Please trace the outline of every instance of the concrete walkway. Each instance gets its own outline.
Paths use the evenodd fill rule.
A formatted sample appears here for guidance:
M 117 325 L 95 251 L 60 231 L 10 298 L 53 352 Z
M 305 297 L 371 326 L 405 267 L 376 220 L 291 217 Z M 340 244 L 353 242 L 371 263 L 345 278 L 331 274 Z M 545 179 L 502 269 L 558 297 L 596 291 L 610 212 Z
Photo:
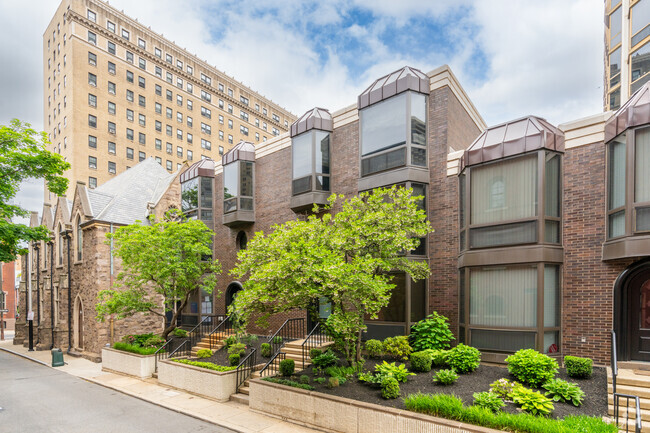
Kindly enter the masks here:
M 247 405 L 234 402 L 221 403 L 166 386 L 159 385 L 157 379 L 153 378 L 143 380 L 129 376 L 101 371 L 101 364 L 92 362 L 88 360 L 64 355 L 65 365 L 56 369 L 128 395 L 189 416 L 243 433 L 306 433 L 316 431 L 251 411 Z M 15 345 L 10 341 L 0 341 L 0 349 L 45 365 L 51 366 L 51 351 L 36 351 L 30 352 L 21 345 Z

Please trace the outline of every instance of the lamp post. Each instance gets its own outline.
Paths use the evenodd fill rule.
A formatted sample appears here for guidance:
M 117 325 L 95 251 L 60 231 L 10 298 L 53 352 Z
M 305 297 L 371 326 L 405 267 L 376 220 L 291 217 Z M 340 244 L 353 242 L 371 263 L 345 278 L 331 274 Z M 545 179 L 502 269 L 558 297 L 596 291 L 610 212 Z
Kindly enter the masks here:
M 54 242 L 52 238 L 47 243 L 50 254 L 50 297 L 51 302 L 50 306 L 51 326 L 51 345 L 50 349 L 54 349 L 54 337 L 55 333 L 54 328 L 55 324 L 54 311 L 54 288 L 53 284 L 54 264 Z
M 36 253 L 37 258 L 36 262 L 37 290 L 37 330 L 40 326 L 41 311 L 40 310 L 41 302 L 40 273 L 40 242 L 33 242 L 32 246 Z M 39 333 L 37 331 L 37 346 L 40 341 Z
M 72 291 L 71 282 L 71 270 L 70 253 L 71 247 L 70 243 L 72 230 L 70 229 L 65 229 L 60 232 L 62 237 L 67 240 L 67 264 L 68 294 L 68 336 L 68 346 L 67 353 L 69 354 L 71 350 L 72 344 L 72 302 L 71 289 Z

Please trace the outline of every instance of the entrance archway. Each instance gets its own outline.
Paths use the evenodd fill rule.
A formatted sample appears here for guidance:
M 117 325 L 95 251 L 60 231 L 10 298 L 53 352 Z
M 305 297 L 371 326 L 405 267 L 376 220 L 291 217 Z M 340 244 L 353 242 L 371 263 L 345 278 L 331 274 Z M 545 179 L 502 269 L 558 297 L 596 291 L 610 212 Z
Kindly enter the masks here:
M 238 292 L 243 289 L 242 284 L 236 281 L 229 284 L 226 290 L 225 298 L 226 302 L 226 311 L 228 308 L 233 302 Z
M 73 347 L 83 350 L 84 346 L 84 334 L 83 330 L 84 318 L 84 313 L 83 304 L 80 296 L 78 295 L 75 300 L 73 314 L 74 321 L 73 324 L 73 333 L 74 343 Z
M 633 360 L 650 362 L 650 259 L 646 259 L 632 265 L 619 275 L 615 283 L 614 292 L 614 329 L 617 335 L 617 355 L 620 360 Z

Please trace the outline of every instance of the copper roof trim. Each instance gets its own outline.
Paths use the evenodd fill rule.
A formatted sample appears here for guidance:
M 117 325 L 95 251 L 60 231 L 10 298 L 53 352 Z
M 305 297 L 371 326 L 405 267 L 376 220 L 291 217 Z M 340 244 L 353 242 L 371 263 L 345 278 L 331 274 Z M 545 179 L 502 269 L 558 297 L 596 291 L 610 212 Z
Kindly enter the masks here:
M 564 152 L 564 133 L 544 119 L 534 116 L 528 116 L 488 128 L 474 142 L 464 153 L 460 161 L 460 173 L 465 167 L 526 153 L 544 148 L 555 151 Z
M 215 164 L 213 160 L 209 158 L 205 158 L 193 164 L 185 171 L 180 175 L 180 182 L 182 183 L 191 179 L 201 176 L 214 177 L 215 168 Z
M 255 147 L 253 143 L 244 141 L 240 141 L 239 143 L 222 156 L 222 167 L 237 160 L 250 161 L 255 162 Z
M 650 82 L 646 82 L 640 89 L 636 91 L 624 105 L 617 110 L 614 114 L 605 124 L 605 136 L 604 141 L 608 142 L 626 130 L 626 129 L 650 123 Z
M 425 94 L 429 94 L 430 85 L 428 76 L 419 70 L 405 65 L 404 67 L 378 79 L 361 94 L 358 98 L 358 109 L 362 109 L 366 107 L 408 90 L 410 90 Z
M 312 129 L 317 129 L 330 132 L 333 132 L 333 121 L 332 116 L 328 110 L 323 108 L 316 107 L 305 113 L 296 121 L 291 125 L 290 136 L 293 137 Z

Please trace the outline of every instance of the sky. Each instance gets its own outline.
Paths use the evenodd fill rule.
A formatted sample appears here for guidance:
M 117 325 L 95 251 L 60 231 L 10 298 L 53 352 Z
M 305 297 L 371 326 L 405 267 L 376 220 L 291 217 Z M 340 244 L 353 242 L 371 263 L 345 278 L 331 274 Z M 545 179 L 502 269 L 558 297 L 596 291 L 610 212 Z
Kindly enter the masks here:
M 376 79 L 405 65 L 413 66 L 426 73 L 444 64 L 449 65 L 488 126 L 531 114 L 541 116 L 555 125 L 601 112 L 603 104 L 603 57 L 604 43 L 603 2 L 592 0 L 337 0 L 318 1 L 283 0 L 271 1 L 247 0 L 111 0 L 110 4 L 229 75 L 298 116 L 316 106 L 328 108 L 332 112 L 355 103 L 358 95 Z M 0 0 L 0 59 L 0 124 L 5 125 L 14 117 L 29 122 L 37 129 L 43 130 L 42 35 L 59 3 L 55 0 Z M 29 210 L 42 211 L 42 180 L 23 184 L 16 202 Z

